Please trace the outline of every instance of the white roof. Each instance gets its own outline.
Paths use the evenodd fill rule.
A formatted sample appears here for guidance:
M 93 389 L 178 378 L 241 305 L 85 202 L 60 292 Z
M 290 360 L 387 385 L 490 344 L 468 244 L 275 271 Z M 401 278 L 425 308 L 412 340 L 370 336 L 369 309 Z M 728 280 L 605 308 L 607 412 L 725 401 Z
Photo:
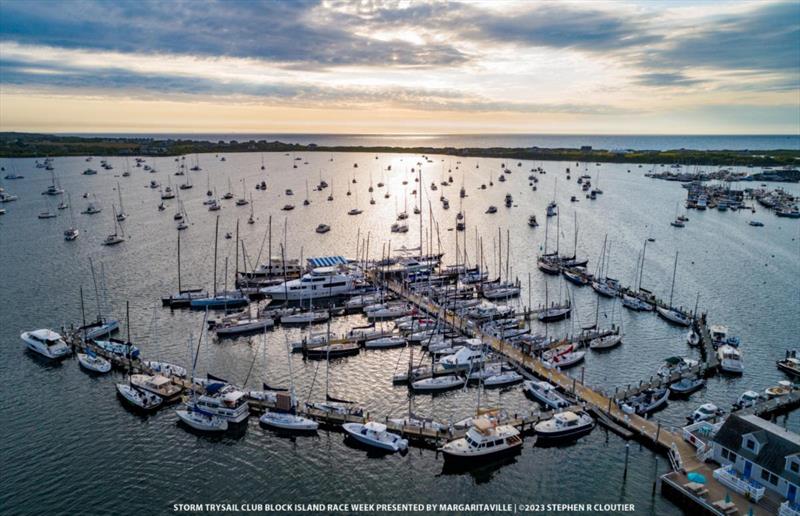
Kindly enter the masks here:
M 61 335 L 49 329 L 40 329 L 33 331 L 29 332 L 29 334 L 39 339 L 44 340 L 56 340 L 61 339 Z
M 387 431 L 387 427 L 383 424 L 377 422 L 371 421 L 363 425 L 366 429 L 377 433 L 381 433 Z

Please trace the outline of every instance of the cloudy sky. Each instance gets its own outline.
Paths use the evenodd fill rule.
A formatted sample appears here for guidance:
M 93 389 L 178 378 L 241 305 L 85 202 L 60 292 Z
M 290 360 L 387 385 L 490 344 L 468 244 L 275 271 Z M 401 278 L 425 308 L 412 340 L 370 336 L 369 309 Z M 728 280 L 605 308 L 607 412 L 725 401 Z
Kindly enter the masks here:
M 535 0 L 439 1 L 342 1 L 334 0 L 250 1 L 2 0 L 0 4 L 0 131 L 97 132 L 530 133 L 703 134 L 797 133 L 800 129 L 800 2 L 673 0 L 552 2 Z

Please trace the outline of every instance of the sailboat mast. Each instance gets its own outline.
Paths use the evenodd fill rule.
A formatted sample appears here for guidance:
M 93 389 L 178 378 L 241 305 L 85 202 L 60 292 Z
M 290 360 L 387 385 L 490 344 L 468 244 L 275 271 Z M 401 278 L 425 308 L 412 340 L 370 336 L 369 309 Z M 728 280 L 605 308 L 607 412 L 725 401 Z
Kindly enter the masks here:
M 178 237 L 177 238 L 177 257 L 178 291 L 179 295 L 182 291 L 181 274 L 181 233 L 179 230 L 177 233 Z
M 678 255 L 678 251 L 676 251 L 676 253 L 674 263 L 672 281 L 670 295 L 669 308 L 672 309 L 673 298 L 675 282 L 676 273 L 677 267 Z
M 638 285 L 638 289 L 641 290 L 641 286 L 642 282 L 643 274 L 645 259 L 646 247 L 647 241 L 645 241 L 643 247 L 640 269 Z
M 214 252 L 213 277 L 213 282 L 214 298 L 217 294 L 217 264 L 218 242 L 219 215 L 217 216 L 215 226 Z

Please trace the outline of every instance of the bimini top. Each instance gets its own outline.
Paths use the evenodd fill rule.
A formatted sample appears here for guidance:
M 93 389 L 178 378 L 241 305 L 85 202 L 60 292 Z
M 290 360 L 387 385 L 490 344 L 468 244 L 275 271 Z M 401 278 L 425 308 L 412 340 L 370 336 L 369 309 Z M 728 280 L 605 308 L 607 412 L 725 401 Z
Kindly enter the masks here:
M 348 260 L 341 256 L 330 256 L 326 257 L 308 258 L 307 261 L 310 268 L 330 267 L 338 265 L 347 264 Z

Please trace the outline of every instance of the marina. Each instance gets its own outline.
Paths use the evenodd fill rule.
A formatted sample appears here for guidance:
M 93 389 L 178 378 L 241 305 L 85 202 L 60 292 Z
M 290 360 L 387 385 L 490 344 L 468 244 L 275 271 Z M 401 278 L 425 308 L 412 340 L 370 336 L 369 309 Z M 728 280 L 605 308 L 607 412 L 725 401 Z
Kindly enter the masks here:
M 154 420 L 177 422 L 190 431 L 249 441 L 259 417 L 272 413 L 261 426 L 285 433 L 295 424 L 301 433 L 343 435 L 345 425 L 357 432 L 373 421 L 366 449 L 397 434 L 412 450 L 399 446 L 399 454 L 432 453 L 424 460 L 439 463 L 448 443 L 466 438 L 472 425 L 487 421 L 518 432 L 522 450 L 557 450 L 546 443 L 574 423 L 572 450 L 595 445 L 597 434 L 606 432 L 622 451 L 628 442 L 642 446 L 639 468 L 662 458 L 660 475 L 648 473 L 641 492 L 660 479 L 697 473 L 713 479 L 713 472 L 680 430 L 696 407 L 691 392 L 641 416 L 625 407 L 639 397 L 685 381 L 706 380 L 698 385 L 724 412 L 784 418 L 800 403 L 800 392 L 790 383 L 786 393 L 734 411 L 719 390 L 734 381 L 763 390 L 785 376 L 774 362 L 784 357 L 782 351 L 759 368 L 758 339 L 737 324 L 733 338 L 717 322 L 726 321 L 724 307 L 712 301 L 719 284 L 685 283 L 705 242 L 691 239 L 686 245 L 667 232 L 672 200 L 683 194 L 668 183 L 654 193 L 647 193 L 645 180 L 608 168 L 603 177 L 607 214 L 615 214 L 614 196 L 624 188 L 639 188 L 642 195 L 667 196 L 635 238 L 616 243 L 606 259 L 606 245 L 625 224 L 596 226 L 588 202 L 559 224 L 577 228 L 568 258 L 588 257 L 586 269 L 557 263 L 555 275 L 539 270 L 528 241 L 544 243 L 544 228 L 531 228 L 514 205 L 499 224 L 478 219 L 485 209 L 476 194 L 464 196 L 465 231 L 453 231 L 445 206 L 426 200 L 438 193 L 420 186 L 462 174 L 467 189 L 480 187 L 471 170 L 505 166 L 484 158 L 465 162 L 445 156 L 375 156 L 388 188 L 416 185 L 416 204 L 429 207 L 407 217 L 408 232 L 398 237 L 385 224 L 365 223 L 346 233 L 337 221 L 350 220 L 348 202 L 342 197 L 339 215 L 325 218 L 331 232 L 317 233 L 313 216 L 280 213 L 285 189 L 303 189 L 290 176 L 264 175 L 256 164 L 263 161 L 268 169 L 305 166 L 281 154 L 230 155 L 224 163 L 203 154 L 196 158 L 214 181 L 226 185 L 235 166 L 253 171 L 234 181 L 269 185 L 254 195 L 275 197 L 277 202 L 250 202 L 241 214 L 231 200 L 217 215 L 201 206 L 204 192 L 182 191 L 179 206 L 189 214 L 187 230 L 178 232 L 157 207 L 163 196 L 125 187 L 126 220 L 115 220 L 127 236 L 119 258 L 139 247 L 165 265 L 139 283 L 108 260 L 102 242 L 108 227 L 81 224 L 76 253 L 95 262 L 94 281 L 87 262 L 71 265 L 83 280 L 71 286 L 62 317 L 31 321 L 20 332 L 47 324 L 62 336 L 76 355 L 106 360 L 114 370 L 91 372 L 100 387 L 107 373 L 121 383 L 118 396 L 159 396 L 159 402 L 138 400 Z M 59 157 L 52 162 L 67 193 L 86 191 L 85 181 L 96 181 L 91 193 L 99 205 L 119 199 L 118 177 L 82 174 L 79 159 Z M 131 302 L 131 320 L 114 322 L 125 331 L 126 339 L 93 341 L 81 327 L 84 318 L 120 316 L 119 303 Z M 26 196 L 25 183 L 34 174 L 22 160 L 14 168 L 26 172 L 26 179 L 15 182 L 19 208 L 7 214 L 0 232 L 30 222 L 12 218 L 40 209 Z M 520 198 L 551 225 L 545 211 L 552 198 L 538 196 L 522 176 L 504 174 Z M 746 368 L 738 381 L 722 373 L 718 351 L 740 340 Z M 663 311 L 676 310 L 691 321 L 689 328 L 653 313 L 622 310 L 625 296 L 646 302 Z M 525 382 L 546 382 L 565 400 L 557 409 L 525 396 Z M 633 282 L 621 281 L 606 295 L 587 286 L 598 278 L 589 273 L 603 259 L 608 261 L 596 275 L 614 273 Z M 338 172 L 351 177 L 359 156 L 335 155 L 328 181 Z M 564 177 L 565 164 L 537 162 L 542 182 Z M 236 417 L 224 418 L 206 403 L 224 398 L 235 404 Z M 305 210 L 339 205 L 321 190 Z M 636 365 L 633 349 L 645 346 L 653 356 L 644 368 Z M 374 205 L 385 217 L 396 218 L 393 200 Z M 287 406 L 282 390 L 296 381 L 296 401 Z M 570 317 L 539 317 L 556 307 L 569 307 Z M 367 189 L 370 172 L 362 162 L 357 187 Z M 143 158 L 157 169 L 167 169 L 167 158 Z M 144 233 L 137 220 L 163 230 Z M 493 470 L 500 473 L 522 460 L 515 450 L 511 465 Z M 796 268 L 796 256 L 774 266 Z M 187 363 L 187 332 L 195 335 Z M 287 377 L 286 355 L 295 372 Z M 322 155 L 303 156 L 311 164 Z M 255 224 L 235 224 L 251 216 Z M 784 331 L 796 324 L 785 318 Z

